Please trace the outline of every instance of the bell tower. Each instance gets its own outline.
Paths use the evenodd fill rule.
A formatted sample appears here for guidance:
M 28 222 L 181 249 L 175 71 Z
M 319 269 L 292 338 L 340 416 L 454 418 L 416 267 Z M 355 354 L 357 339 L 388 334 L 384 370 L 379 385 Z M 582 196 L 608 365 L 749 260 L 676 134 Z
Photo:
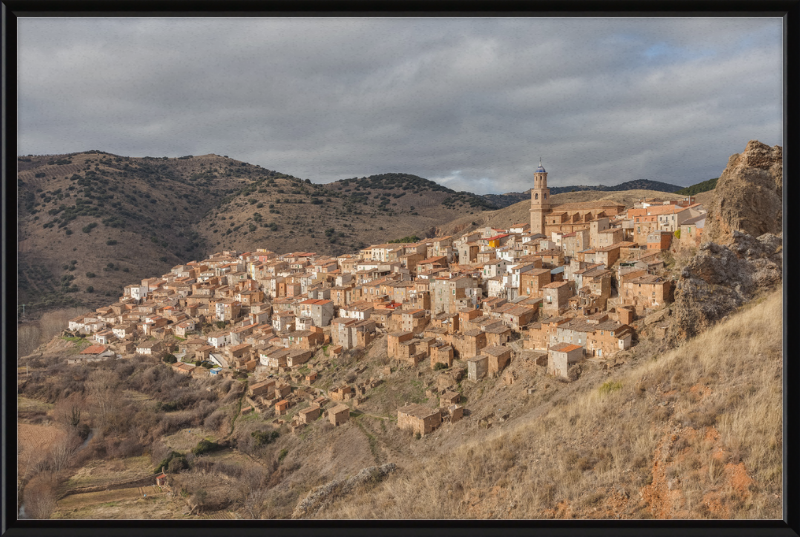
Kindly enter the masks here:
M 540 159 L 539 165 L 534 174 L 534 185 L 531 191 L 531 208 L 530 212 L 531 218 L 531 223 L 530 225 L 532 234 L 540 233 L 545 234 L 545 215 L 550 211 L 549 189 L 547 186 L 547 173 L 543 167 Z

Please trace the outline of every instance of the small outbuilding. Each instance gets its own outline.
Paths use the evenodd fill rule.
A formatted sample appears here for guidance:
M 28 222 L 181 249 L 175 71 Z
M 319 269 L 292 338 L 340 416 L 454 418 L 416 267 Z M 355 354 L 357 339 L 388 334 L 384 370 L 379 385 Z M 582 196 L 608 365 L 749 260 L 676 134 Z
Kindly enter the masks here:
M 432 432 L 441 425 L 441 411 L 438 409 L 433 409 L 417 404 L 410 404 L 398 409 L 398 426 L 402 429 L 408 429 L 423 436 Z
M 328 416 L 330 421 L 332 425 L 337 426 L 341 425 L 349 420 L 349 407 L 343 404 L 340 404 L 328 410 Z

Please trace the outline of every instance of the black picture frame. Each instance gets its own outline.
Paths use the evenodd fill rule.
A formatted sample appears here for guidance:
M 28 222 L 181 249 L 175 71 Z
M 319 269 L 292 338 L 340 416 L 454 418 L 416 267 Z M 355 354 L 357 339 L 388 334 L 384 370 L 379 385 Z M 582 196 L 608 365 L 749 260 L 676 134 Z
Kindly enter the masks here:
M 14 488 L 16 431 L 15 423 L 16 341 L 11 312 L 15 310 L 16 245 L 12 219 L 16 214 L 15 190 L 16 158 L 16 24 L 18 17 L 121 16 L 333 16 L 595 16 L 781 16 L 784 21 L 784 172 L 789 181 L 784 181 L 784 253 L 793 254 L 789 205 L 793 192 L 792 176 L 797 168 L 799 87 L 798 58 L 800 51 L 800 0 L 650 1 L 642 0 L 595 2 L 589 0 L 475 3 L 442 1 L 432 4 L 416 1 L 376 4 L 348 1 L 332 3 L 276 1 L 265 3 L 236 0 L 225 2 L 126 0 L 118 2 L 6 0 L 2 2 L 3 89 L 2 104 L 3 208 L 2 225 L 3 255 L 0 293 L 3 303 L 2 339 L 3 343 L 3 493 L 1 534 L 11 536 L 116 535 L 123 536 L 160 535 L 197 537 L 225 534 L 240 536 L 259 535 L 299 535 L 398 536 L 412 534 L 492 534 L 512 536 L 535 535 L 665 535 L 788 536 L 800 534 L 800 477 L 798 423 L 800 368 L 794 361 L 790 336 L 792 309 L 786 306 L 794 287 L 792 280 L 784 278 L 784 447 L 784 518 L 780 521 L 730 521 L 726 520 L 634 521 L 580 520 L 558 521 L 477 520 L 453 521 L 414 520 L 358 521 L 169 521 L 121 521 L 17 520 Z

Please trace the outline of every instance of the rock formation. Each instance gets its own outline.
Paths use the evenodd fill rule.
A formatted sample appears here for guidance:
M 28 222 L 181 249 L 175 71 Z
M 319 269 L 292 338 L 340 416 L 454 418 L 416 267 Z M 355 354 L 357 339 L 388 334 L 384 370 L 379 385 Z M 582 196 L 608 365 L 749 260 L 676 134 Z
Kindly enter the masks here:
M 675 291 L 675 302 L 673 306 L 673 318 L 668 339 L 673 344 L 699 334 L 763 290 L 770 289 L 782 281 L 782 240 L 780 235 L 766 234 L 756 238 L 735 230 L 731 235 L 732 243 L 726 246 L 711 242 L 702 244 L 696 255 L 683 270 Z
M 782 230 L 782 150 L 780 146 L 770 147 L 756 140 L 747 143 L 744 153 L 731 155 L 726 168 L 718 180 L 715 191 L 715 198 L 708 210 L 705 235 L 704 239 L 719 244 L 728 244 L 732 239 L 732 232 L 737 230 L 756 237 L 766 233 L 779 234 Z
M 395 471 L 397 467 L 394 463 L 388 463 L 378 467 L 373 466 L 362 469 L 358 474 L 346 479 L 335 479 L 314 489 L 302 500 L 298 503 L 293 512 L 292 517 L 294 519 L 309 517 L 318 512 L 331 503 L 334 499 L 350 493 L 355 487 L 369 483 L 377 483 L 389 474 Z

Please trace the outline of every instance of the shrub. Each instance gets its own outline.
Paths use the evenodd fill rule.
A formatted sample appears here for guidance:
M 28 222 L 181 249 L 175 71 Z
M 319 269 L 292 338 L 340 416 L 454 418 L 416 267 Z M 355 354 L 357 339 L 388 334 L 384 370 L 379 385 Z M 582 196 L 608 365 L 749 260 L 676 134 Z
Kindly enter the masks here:
M 181 471 L 190 468 L 185 456 L 181 455 L 173 458 L 169 463 L 167 469 L 168 473 L 177 473 Z
M 440 370 L 447 369 L 448 368 L 447 364 L 441 362 L 437 362 L 434 366 L 434 371 L 438 371 Z
M 264 446 L 270 444 L 276 440 L 280 436 L 278 431 L 254 431 L 250 434 L 255 440 L 255 446 Z
M 202 439 L 192 450 L 192 453 L 197 456 L 205 453 L 219 449 L 220 445 L 206 439 Z
M 281 450 L 279 454 L 278 461 L 282 461 L 286 456 L 288 454 L 288 450 L 285 448 Z
M 174 468 L 177 472 L 177 466 L 185 464 L 186 469 L 188 467 L 188 463 L 185 458 L 185 455 L 175 451 L 171 451 L 154 469 L 154 473 L 159 473 L 163 471 L 167 472 L 169 467 L 169 473 L 174 473 L 170 463 L 174 460 L 178 459 L 182 459 L 182 463 L 177 463 Z
M 605 395 L 621 389 L 622 387 L 622 383 L 618 381 L 607 381 L 599 387 L 598 391 L 601 395 Z
M 112 239 L 110 239 L 106 241 L 106 243 L 107 245 L 112 246 L 117 244 L 117 241 Z
M 86 288 L 86 292 L 91 293 L 95 292 L 93 286 L 89 286 Z
M 89 278 L 93 278 L 96 277 L 96 274 L 92 272 L 86 272 L 86 276 Z
M 166 363 L 170 364 L 175 363 L 177 362 L 177 358 L 172 354 L 171 353 L 164 356 L 162 360 Z

